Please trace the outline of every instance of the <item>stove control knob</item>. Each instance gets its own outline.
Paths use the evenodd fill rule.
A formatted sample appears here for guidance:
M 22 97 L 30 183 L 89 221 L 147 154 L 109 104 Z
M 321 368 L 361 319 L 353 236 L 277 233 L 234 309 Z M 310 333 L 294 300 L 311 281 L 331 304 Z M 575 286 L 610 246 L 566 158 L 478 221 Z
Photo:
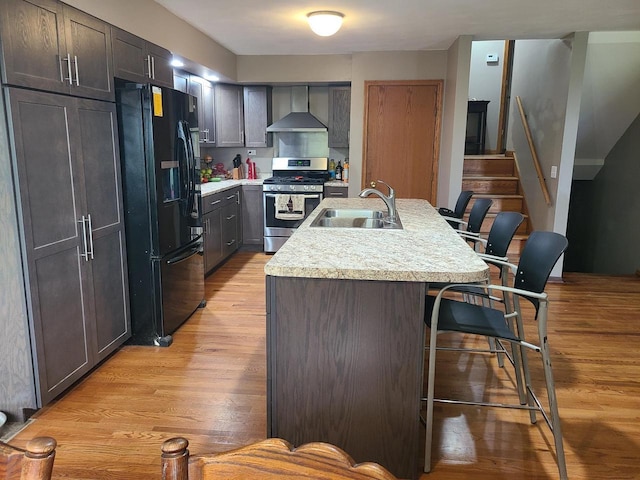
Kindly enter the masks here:
M 307 185 L 306 185 L 303 187 L 305 188 L 303 189 L 308 191 L 309 190 L 309 186 Z
M 279 185 L 276 187 L 278 191 L 282 190 L 282 186 L 280 185 Z

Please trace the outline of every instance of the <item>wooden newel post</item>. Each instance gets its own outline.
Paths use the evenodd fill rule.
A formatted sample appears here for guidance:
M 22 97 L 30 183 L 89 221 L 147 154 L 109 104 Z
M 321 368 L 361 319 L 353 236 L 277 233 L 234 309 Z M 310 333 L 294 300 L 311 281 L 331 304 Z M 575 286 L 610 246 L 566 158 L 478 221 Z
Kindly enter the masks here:
M 57 445 L 56 440 L 50 437 L 38 437 L 31 440 L 27 443 L 22 466 L 21 478 L 30 479 L 47 479 L 51 478 L 55 454 L 55 449 Z
M 189 443 L 185 438 L 177 437 L 165 441 L 162 446 L 162 480 L 188 480 L 188 463 L 189 453 L 187 449 Z

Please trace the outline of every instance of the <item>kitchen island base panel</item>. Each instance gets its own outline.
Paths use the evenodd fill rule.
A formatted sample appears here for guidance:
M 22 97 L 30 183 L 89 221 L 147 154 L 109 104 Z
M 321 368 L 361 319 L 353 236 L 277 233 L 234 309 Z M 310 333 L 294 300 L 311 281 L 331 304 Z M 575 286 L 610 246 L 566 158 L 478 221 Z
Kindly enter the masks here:
M 283 438 L 295 445 L 316 441 L 330 442 L 349 452 L 356 462 L 373 461 L 379 463 L 400 478 L 417 478 L 419 474 L 421 424 L 419 419 L 424 345 L 423 311 L 426 283 L 299 278 L 267 276 L 268 410 L 268 436 Z

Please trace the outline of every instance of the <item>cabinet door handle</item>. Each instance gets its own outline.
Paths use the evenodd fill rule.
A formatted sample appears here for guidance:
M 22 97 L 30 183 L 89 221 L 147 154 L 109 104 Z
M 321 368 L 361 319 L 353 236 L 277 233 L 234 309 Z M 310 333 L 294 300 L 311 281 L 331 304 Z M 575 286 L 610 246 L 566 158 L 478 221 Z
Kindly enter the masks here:
M 342 197 L 343 195 L 342 193 L 338 192 L 329 192 L 329 196 L 331 196 Z
M 79 84 L 78 61 L 78 57 L 74 55 L 74 64 L 76 79 L 75 77 L 76 86 L 80 86 Z
M 68 54 L 60 60 L 67 62 L 68 77 L 64 77 L 64 73 L 63 76 L 63 81 L 67 81 L 68 80 L 70 85 L 73 85 L 72 71 L 71 64 L 71 58 L 70 54 Z
M 231 220 L 237 216 L 234 213 L 233 215 L 226 217 L 227 222 L 228 221 Z
M 83 253 L 80 253 L 80 256 L 84 258 L 86 262 L 87 261 L 89 260 L 87 241 L 85 216 L 83 215 L 80 220 L 77 221 L 82 225 L 82 231 L 83 249 Z
M 236 241 L 235 239 L 233 240 L 232 240 L 228 242 L 226 242 L 226 245 L 229 246 L 233 245 Z
M 151 56 L 151 78 L 154 79 L 155 79 L 155 58 Z
M 94 247 L 93 243 L 92 224 L 91 216 L 89 213 L 87 216 L 88 227 L 89 245 L 89 250 L 87 253 L 89 257 L 89 254 L 92 260 L 94 259 Z
M 146 60 L 147 66 L 147 70 L 146 75 L 148 78 L 152 78 L 151 75 L 151 56 L 149 55 L 148 54 Z

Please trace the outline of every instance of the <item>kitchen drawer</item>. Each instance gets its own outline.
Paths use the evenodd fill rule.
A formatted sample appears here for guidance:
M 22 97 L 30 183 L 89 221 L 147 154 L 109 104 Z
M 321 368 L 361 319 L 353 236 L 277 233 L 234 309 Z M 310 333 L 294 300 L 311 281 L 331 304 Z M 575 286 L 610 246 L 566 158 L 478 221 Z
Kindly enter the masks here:
M 226 190 L 202 197 L 202 203 L 203 215 L 217 208 L 220 208 L 234 202 L 238 203 L 239 187 L 236 187 Z
M 348 186 L 324 186 L 324 198 L 344 198 L 348 197 Z

